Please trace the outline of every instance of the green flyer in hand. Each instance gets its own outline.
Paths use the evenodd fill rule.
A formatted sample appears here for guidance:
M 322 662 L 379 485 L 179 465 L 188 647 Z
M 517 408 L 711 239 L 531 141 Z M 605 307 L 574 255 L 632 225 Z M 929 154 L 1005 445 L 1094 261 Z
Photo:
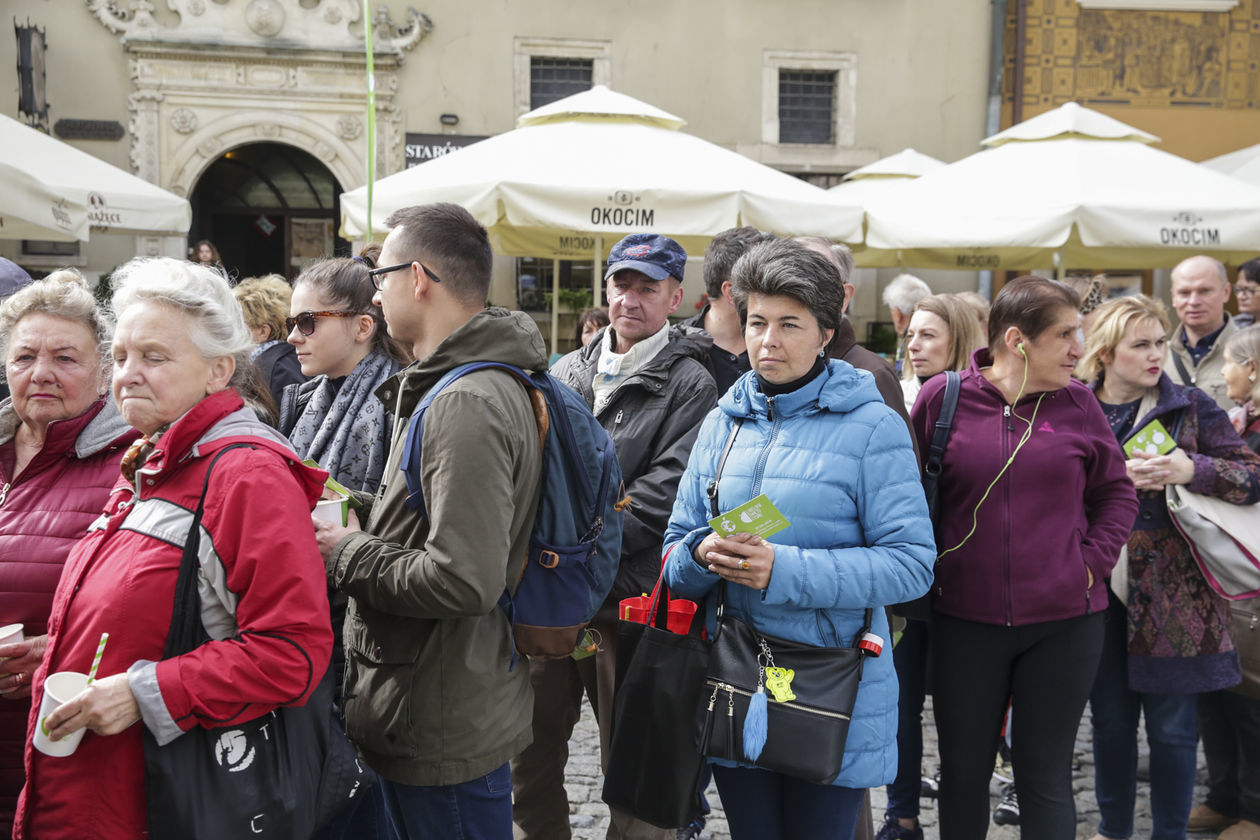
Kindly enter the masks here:
M 1176 447 L 1176 442 L 1158 419 L 1154 419 L 1122 445 L 1125 452 L 1131 459 L 1137 451 L 1156 455 L 1165 454 Z
M 765 539 L 789 527 L 790 523 L 764 493 L 708 522 L 714 531 L 723 536 L 731 536 L 738 533 L 749 533 Z

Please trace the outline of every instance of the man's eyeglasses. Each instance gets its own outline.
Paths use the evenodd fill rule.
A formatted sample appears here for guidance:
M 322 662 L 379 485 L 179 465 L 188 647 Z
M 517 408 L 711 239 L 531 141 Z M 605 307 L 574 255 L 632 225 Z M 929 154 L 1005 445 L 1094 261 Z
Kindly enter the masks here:
M 440 283 L 441 279 L 431 270 L 418 260 L 413 260 L 405 263 L 371 269 L 368 273 L 376 290 L 381 290 L 381 285 L 382 277 L 390 273 L 409 267 L 414 264 L 419 264 L 426 275 L 434 282 Z
M 1256 286 L 1246 286 L 1239 285 L 1235 286 L 1235 295 L 1240 298 L 1253 296 L 1258 292 L 1260 292 L 1260 287 Z
M 300 333 L 307 336 L 312 335 L 316 328 L 316 319 L 326 317 L 333 317 L 340 318 L 357 316 L 362 313 L 351 310 L 326 310 L 322 311 L 304 311 L 293 317 L 285 318 L 286 333 L 291 333 L 296 326 Z

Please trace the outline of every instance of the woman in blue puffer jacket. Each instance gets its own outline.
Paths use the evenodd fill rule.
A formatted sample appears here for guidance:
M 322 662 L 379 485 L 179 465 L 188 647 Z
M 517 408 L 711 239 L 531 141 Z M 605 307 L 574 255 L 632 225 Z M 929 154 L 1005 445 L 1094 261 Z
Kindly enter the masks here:
M 871 375 L 823 355 L 842 311 L 843 291 L 831 262 L 797 243 L 779 239 L 753 248 L 733 268 L 732 279 L 753 370 L 740 378 L 704 422 L 679 489 L 665 538 L 667 582 L 677 596 L 707 600 L 711 631 L 718 581 L 727 581 L 726 610 L 763 634 L 820 646 L 849 646 L 863 623 L 865 609 L 874 608 L 873 633 L 891 640 L 882 606 L 914 599 L 928 590 L 936 550 L 911 442 L 903 421 L 884 404 Z M 746 765 L 715 761 L 714 773 L 733 838 L 850 838 L 865 788 L 890 782 L 896 774 L 897 684 L 888 643 L 884 654 L 865 663 L 840 774 L 830 787 Z M 706 493 L 736 420 L 743 420 L 721 473 L 717 494 L 724 512 L 765 493 L 791 525 L 767 541 L 744 534 L 722 539 L 706 524 L 711 517 Z

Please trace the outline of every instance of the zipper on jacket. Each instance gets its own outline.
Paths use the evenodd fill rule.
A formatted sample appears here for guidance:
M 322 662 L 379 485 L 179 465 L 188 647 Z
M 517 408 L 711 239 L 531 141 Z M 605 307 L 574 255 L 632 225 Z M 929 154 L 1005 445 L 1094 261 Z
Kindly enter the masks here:
M 623 418 L 624 410 L 619 409 L 617 414 L 614 420 L 614 425 L 620 424 Z
M 1009 514 L 1011 509 L 1010 496 L 1011 479 L 1008 474 L 1003 490 L 1004 503 L 1003 510 L 1003 528 L 1004 532 L 1003 551 L 1003 592 L 1005 625 L 1009 627 L 1013 625 L 1013 621 L 1011 597 L 1011 577 L 1010 562 L 1011 518 Z M 1003 462 L 1009 461 L 1010 435 L 1003 435 Z M 1004 416 L 1007 421 L 1007 432 L 1013 432 L 1013 427 L 1011 419 L 1011 405 L 1004 405 Z
M 775 700 L 775 705 L 799 710 L 806 713 L 843 720 L 850 720 L 852 716 L 841 713 L 811 707 L 803 704 L 788 701 L 780 702 Z M 718 692 L 723 691 L 731 695 L 736 694 L 749 698 L 753 697 L 755 693 L 730 684 L 711 679 L 706 679 L 706 685 L 714 686 L 714 693 L 710 700 L 710 710 Z
M 776 440 L 780 425 L 780 420 L 774 418 L 767 441 L 758 458 L 754 474 L 751 492 L 752 497 L 759 495 L 764 470 L 771 450 Z M 768 397 L 768 416 L 773 418 L 773 407 L 774 397 Z
M 11 486 L 11 482 L 5 482 L 2 488 L 0 488 L 0 506 L 4 506 L 3 505 L 7 497 L 7 494 Z

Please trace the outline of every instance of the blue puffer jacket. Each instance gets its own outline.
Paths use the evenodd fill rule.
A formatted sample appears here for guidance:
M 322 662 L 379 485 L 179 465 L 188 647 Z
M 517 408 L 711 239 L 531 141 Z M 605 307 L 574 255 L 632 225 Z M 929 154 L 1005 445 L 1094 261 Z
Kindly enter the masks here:
M 707 491 L 736 416 L 745 418 L 724 468 L 719 487 L 720 509 L 729 510 L 764 492 L 789 521 L 791 526 L 773 537 L 774 564 L 768 589 L 759 592 L 740 585 L 729 585 L 727 609 L 765 634 L 821 645 L 848 646 L 861 626 L 865 607 L 875 607 L 873 631 L 885 639 L 884 655 L 866 662 L 837 785 L 862 789 L 891 782 L 896 774 L 897 685 L 884 606 L 914 599 L 929 590 L 935 556 L 934 539 L 912 446 L 904 421 L 884 404 L 870 374 L 833 359 L 822 373 L 795 392 L 767 398 L 752 372 L 741 377 L 706 418 L 682 479 L 665 538 L 666 549 L 678 544 L 665 569 L 671 591 L 686 598 L 715 600 L 718 577 L 695 562 L 691 552 L 710 531 Z M 715 605 L 709 603 L 710 629 Z

